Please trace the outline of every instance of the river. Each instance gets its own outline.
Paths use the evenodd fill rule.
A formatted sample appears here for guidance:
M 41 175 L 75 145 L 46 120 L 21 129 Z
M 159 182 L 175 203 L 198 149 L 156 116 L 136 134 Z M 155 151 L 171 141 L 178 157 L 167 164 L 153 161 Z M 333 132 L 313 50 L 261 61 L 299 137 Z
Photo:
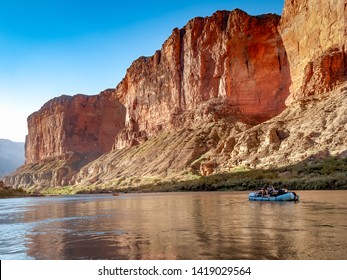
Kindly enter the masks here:
M 248 202 L 247 192 L 160 193 L 140 194 L 123 194 L 119 196 L 103 195 L 87 195 L 52 197 L 0 199 L 0 259 L 4 260 L 13 259 L 17 260 L 24 259 L 123 259 L 155 259 L 183 260 L 190 259 L 269 259 L 273 260 L 340 259 L 347 260 L 347 191 L 300 191 L 300 202 Z

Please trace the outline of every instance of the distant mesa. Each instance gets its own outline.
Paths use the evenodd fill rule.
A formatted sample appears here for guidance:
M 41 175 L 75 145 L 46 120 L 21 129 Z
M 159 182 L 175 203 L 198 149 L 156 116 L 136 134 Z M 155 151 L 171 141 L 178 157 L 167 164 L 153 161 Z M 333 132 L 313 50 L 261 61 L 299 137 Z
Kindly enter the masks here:
M 11 141 L 6 139 L 0 139 L 0 177 L 2 177 L 6 175 L 8 175 L 13 172 L 25 162 L 24 143 L 14 142 Z

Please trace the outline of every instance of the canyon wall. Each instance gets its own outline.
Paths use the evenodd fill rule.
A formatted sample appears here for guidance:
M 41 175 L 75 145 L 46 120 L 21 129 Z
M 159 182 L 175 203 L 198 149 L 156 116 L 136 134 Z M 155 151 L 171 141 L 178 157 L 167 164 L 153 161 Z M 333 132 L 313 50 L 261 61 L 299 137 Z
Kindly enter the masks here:
M 251 16 L 239 10 L 217 12 L 210 17 L 193 19 L 181 29 L 175 29 L 159 51 L 150 57 L 142 57 L 133 62 L 123 79 L 114 90 L 108 90 L 96 96 L 79 95 L 72 97 L 63 96 L 47 103 L 39 111 L 28 118 L 29 130 L 26 147 L 26 164 L 11 176 L 5 178 L 5 184 L 13 186 L 59 186 L 75 184 L 87 187 L 91 185 L 110 187 L 150 184 L 163 180 L 174 180 L 222 172 L 228 172 L 239 166 L 251 168 L 266 167 L 290 164 L 315 156 L 339 155 L 345 153 L 347 124 L 345 99 L 347 93 L 346 28 L 347 0 L 286 0 L 282 18 L 276 15 Z
M 26 159 L 25 165 L 22 166 L 10 176 L 4 179 L 7 185 L 14 186 L 43 188 L 55 186 L 61 186 L 73 184 L 72 178 L 82 167 L 112 149 L 115 137 L 120 130 L 124 127 L 125 119 L 125 108 L 119 101 L 113 98 L 114 89 L 110 89 L 102 92 L 98 95 L 90 96 L 80 94 L 73 96 L 68 96 L 64 95 L 53 99 L 44 104 L 41 109 L 28 117 L 28 134 L 25 147 Z
M 195 179 L 199 177 L 218 173 L 233 172 L 250 168 L 267 168 L 284 166 L 303 161 L 318 159 L 333 155 L 347 157 L 347 118 L 346 114 L 347 108 L 347 82 L 342 87 L 332 92 L 322 100 L 314 100 L 303 103 L 296 102 L 279 115 L 256 126 L 252 126 L 238 122 L 231 123 L 224 119 L 213 122 L 204 122 L 172 132 L 164 132 L 140 145 L 112 151 L 83 167 L 74 179 L 77 188 L 121 188 L 159 185 L 163 182 L 175 182 Z
M 347 57 L 346 53 L 347 43 L 347 0 L 286 0 L 280 25 L 280 31 L 285 47 L 290 65 L 291 79 L 292 84 L 290 90 L 291 93 L 286 103 L 289 104 L 294 101 L 300 99 L 313 95 L 320 95 L 336 89 L 340 85 L 347 80 Z
M 125 108 L 119 101 L 112 98 L 112 93 L 115 91 L 110 89 L 102 92 L 98 95 L 88 96 L 80 94 L 73 96 L 63 96 L 55 98 L 44 104 L 42 108 L 28 117 L 28 135 L 26 141 L 26 163 L 36 163 L 51 158 L 62 156 L 67 153 L 72 152 L 85 156 L 90 156 L 94 159 L 102 154 L 111 150 L 116 134 L 124 127 L 125 113 Z
M 220 30 L 228 30 L 221 39 L 202 40 L 206 38 L 215 38 L 216 30 L 206 27 L 210 19 L 196 19 L 190 22 L 181 30 L 176 29 L 160 51 L 152 58 L 143 58 L 129 69 L 128 75 L 137 67 L 150 64 L 148 71 L 157 71 L 165 55 L 177 64 L 176 79 L 162 84 L 178 84 L 175 91 L 176 103 L 171 103 L 160 98 L 159 106 L 153 106 L 152 120 L 146 118 L 151 102 L 147 103 L 144 95 L 147 91 L 144 83 L 133 83 L 130 75 L 125 78 L 120 97 L 127 108 L 127 132 L 135 131 L 146 139 L 152 129 L 147 125 L 157 120 L 161 130 L 163 122 L 172 134 L 163 133 L 141 145 L 139 149 L 135 147 L 120 151 L 116 150 L 83 168 L 77 178 L 77 182 L 87 185 L 91 183 L 106 184 L 113 181 L 117 185 L 133 185 L 150 184 L 154 180 L 185 178 L 191 174 L 207 175 L 220 172 L 227 172 L 238 166 L 254 167 L 281 166 L 310 158 L 345 153 L 345 131 L 347 120 L 344 116 L 346 91 L 346 1 L 287 0 L 279 26 L 280 36 L 274 36 L 268 42 L 277 42 L 277 49 L 271 48 L 269 44 L 257 44 L 255 35 L 250 36 L 255 48 L 250 47 L 244 36 L 247 32 L 247 18 L 254 22 L 265 17 L 252 18 L 237 11 L 233 14 L 217 13 L 212 17 L 226 19 L 215 21 Z M 280 98 L 270 94 L 281 91 L 262 90 L 271 98 L 264 109 L 256 100 L 256 90 L 267 86 L 275 82 L 273 89 L 281 85 L 283 90 Z M 170 130 L 176 119 L 185 122 L 190 118 L 195 121 L 186 125 L 186 130 L 179 125 L 176 131 Z M 254 127 L 240 124 L 240 120 L 247 123 L 252 118 L 260 121 L 269 120 Z M 306 99 L 313 95 L 321 99 L 326 92 L 333 96 L 319 102 Z M 265 74 L 274 71 L 276 64 L 282 75 L 273 76 Z M 176 108 L 175 114 L 170 117 L 170 108 Z M 223 102 L 208 102 L 220 97 Z M 283 99 L 291 106 L 285 110 Z M 278 55 L 278 64 L 274 63 L 274 54 Z M 203 21 L 204 27 L 194 28 Z M 174 51 L 174 44 L 182 46 Z M 255 79 L 254 73 L 259 74 L 259 80 Z M 147 108 L 143 110 L 140 104 L 145 104 Z M 155 85 L 155 79 L 151 79 L 151 85 Z M 122 140 L 130 140 L 129 134 Z M 252 68 L 258 61 L 259 67 Z M 230 120 L 231 115 L 239 118 Z M 277 111 L 269 112 L 275 106 Z M 206 118 L 212 112 L 213 118 Z M 122 141 L 120 148 L 127 142 Z M 195 58 L 207 58 L 199 61 Z M 287 91 L 290 84 L 290 96 Z M 252 25 L 252 30 L 258 29 Z M 188 112 L 192 107 L 194 112 Z M 243 17 L 242 23 L 238 20 Z M 204 111 L 199 104 L 205 107 Z
M 201 115 L 194 112 L 198 105 L 213 100 L 224 108 L 219 111 L 219 117 L 237 116 L 247 122 L 259 123 L 276 115 L 283 111 L 285 107 L 284 102 L 288 95 L 290 80 L 289 66 L 281 38 L 277 29 L 280 17 L 271 14 L 253 17 L 240 10 L 231 11 L 218 11 L 210 17 L 193 19 L 182 29 L 174 29 L 172 34 L 163 45 L 161 50 L 156 52 L 153 57 L 142 57 L 135 61 L 127 71 L 126 76 L 116 89 L 115 94 L 126 107 L 126 128 L 118 135 L 115 147 L 119 148 L 140 143 L 164 130 L 171 130 L 203 119 L 217 105 L 211 104 Z M 190 110 L 192 114 L 181 114 Z

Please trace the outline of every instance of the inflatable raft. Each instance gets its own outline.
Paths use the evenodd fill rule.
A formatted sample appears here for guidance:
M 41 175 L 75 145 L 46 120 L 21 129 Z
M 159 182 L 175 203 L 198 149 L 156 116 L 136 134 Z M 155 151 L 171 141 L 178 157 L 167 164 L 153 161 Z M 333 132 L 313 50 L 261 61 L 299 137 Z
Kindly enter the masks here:
M 254 192 L 249 194 L 249 200 L 254 201 L 298 201 L 299 199 L 299 195 L 294 192 L 288 192 L 283 194 L 275 195 L 264 195 Z

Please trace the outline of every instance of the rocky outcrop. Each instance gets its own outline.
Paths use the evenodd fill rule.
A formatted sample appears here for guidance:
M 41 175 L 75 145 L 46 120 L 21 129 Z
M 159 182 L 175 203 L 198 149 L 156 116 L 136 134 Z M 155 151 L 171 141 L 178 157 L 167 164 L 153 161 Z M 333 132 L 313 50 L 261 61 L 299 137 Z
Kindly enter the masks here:
M 124 127 L 125 115 L 125 107 L 117 100 L 112 97 L 114 90 L 109 89 L 102 92 L 98 95 L 90 96 L 80 94 L 73 96 L 63 96 L 53 99 L 48 102 L 38 111 L 28 117 L 28 127 L 29 133 L 27 137 L 25 150 L 26 154 L 26 161 L 24 165 L 9 177 L 5 179 L 7 184 L 16 186 L 20 185 L 26 187 L 35 185 L 46 186 L 57 186 L 70 184 L 73 175 L 77 173 L 81 167 L 102 155 L 112 149 L 115 137 L 120 130 Z
M 199 166 L 196 167 L 197 163 L 202 159 L 207 152 L 217 147 L 220 141 L 226 137 L 233 134 L 237 134 L 251 127 L 251 126 L 236 120 L 226 119 L 222 119 L 215 121 L 201 121 L 186 127 L 178 128 L 174 131 L 163 131 L 140 145 L 118 149 L 104 155 L 97 160 L 83 167 L 79 173 L 75 176 L 76 184 L 86 186 L 95 185 L 108 186 L 124 186 L 131 185 L 148 184 L 163 180 L 176 179 L 182 179 L 191 176 L 195 176 L 199 174 Z M 204 110 L 203 106 L 201 105 L 200 110 Z
M 201 122 L 189 127 L 180 129 L 174 132 L 164 132 L 140 145 L 112 151 L 82 168 L 76 176 L 76 184 L 82 187 L 88 187 L 92 185 L 117 188 L 156 184 L 164 181 L 171 182 L 193 179 L 199 176 L 233 171 L 239 168 L 266 168 L 284 166 L 312 158 L 342 155 L 346 154 L 347 124 L 346 110 L 347 84 L 331 93 L 322 100 L 315 99 L 303 102 L 298 102 L 289 107 L 279 115 L 254 127 L 240 122 L 229 122 L 224 119 L 214 122 Z
M 163 131 L 178 129 L 203 119 L 208 115 L 210 108 L 200 114 L 194 112 L 198 105 L 214 99 L 220 104 L 219 119 L 232 115 L 237 116 L 245 122 L 259 123 L 281 113 L 285 107 L 284 102 L 287 97 L 290 82 L 289 67 L 281 38 L 277 30 L 280 16 L 270 14 L 256 17 L 251 16 L 240 10 L 235 10 L 231 12 L 223 11 L 216 12 L 212 17 L 192 19 L 183 29 L 174 29 L 172 34 L 164 44 L 161 50 L 156 52 L 153 57 L 142 57 L 134 62 L 128 70 L 126 76 L 116 89 L 115 94 L 125 106 L 127 110 L 125 130 L 118 135 L 115 148 L 121 148 L 141 143 Z M 191 114 L 182 114 L 186 112 Z
M 347 83 L 346 83 L 331 93 L 330 91 L 328 96 L 297 102 L 289 107 L 279 115 L 270 120 L 241 132 L 237 134 L 230 134 L 222 139 L 217 147 L 209 150 L 201 161 L 199 168 L 204 171 L 205 166 L 211 166 L 211 161 L 215 167 L 208 174 L 223 172 L 227 172 L 238 166 L 244 166 L 250 168 L 264 168 L 283 166 L 299 162 L 314 157 L 340 156 L 346 152 L 347 126 L 347 118 L 345 114 L 347 108 L 347 104 L 345 101 L 347 97 Z M 229 146 L 230 139 L 233 139 L 232 146 L 227 150 L 220 148 Z
M 114 90 L 106 90 L 98 95 L 90 96 L 80 94 L 73 96 L 63 96 L 53 99 L 48 102 L 37 112 L 28 117 L 28 135 L 26 141 L 26 163 L 36 163 L 54 157 L 60 157 L 70 152 L 80 154 L 86 156 L 96 157 L 111 150 L 116 134 L 124 127 L 125 107 L 111 96 Z
M 287 104 L 299 99 L 305 98 L 312 95 L 320 95 L 334 90 L 347 80 L 347 56 L 346 52 L 347 44 L 347 0 L 328 0 L 324 1 L 308 0 L 286 0 L 280 26 L 280 31 L 285 47 L 290 65 L 291 79 L 292 84 L 290 88 L 291 93 L 287 101 Z

